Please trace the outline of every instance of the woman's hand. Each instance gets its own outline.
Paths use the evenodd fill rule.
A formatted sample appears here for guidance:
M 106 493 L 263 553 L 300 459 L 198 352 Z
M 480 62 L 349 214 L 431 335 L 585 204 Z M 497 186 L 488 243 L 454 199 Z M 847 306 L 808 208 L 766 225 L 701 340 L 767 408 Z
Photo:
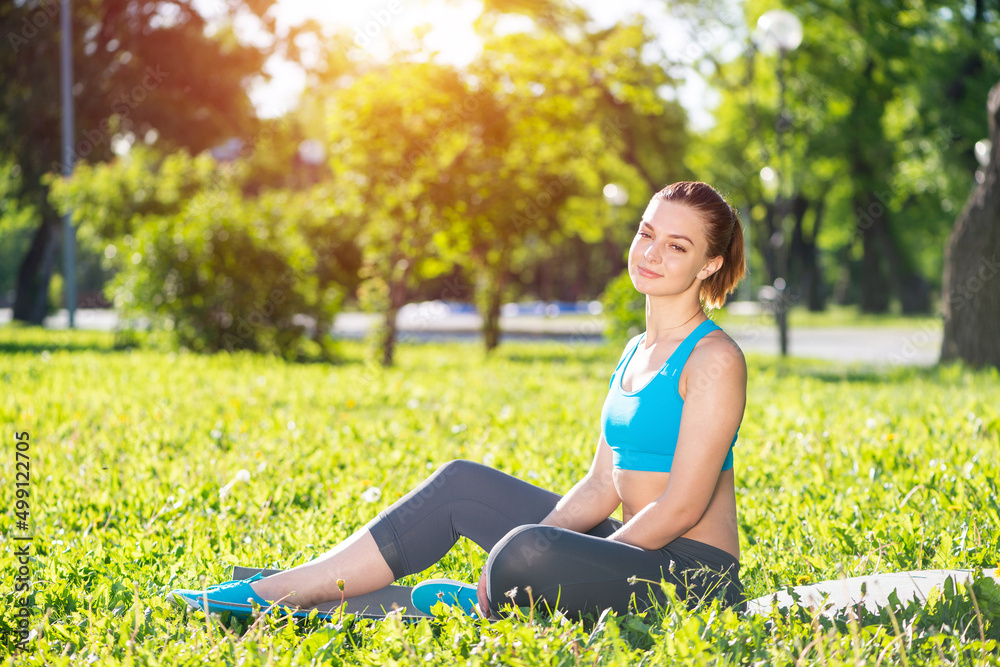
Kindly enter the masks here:
M 490 610 L 487 595 L 487 583 L 485 570 L 485 566 L 484 566 L 479 580 L 477 593 L 479 614 L 483 618 L 489 618 L 490 614 Z

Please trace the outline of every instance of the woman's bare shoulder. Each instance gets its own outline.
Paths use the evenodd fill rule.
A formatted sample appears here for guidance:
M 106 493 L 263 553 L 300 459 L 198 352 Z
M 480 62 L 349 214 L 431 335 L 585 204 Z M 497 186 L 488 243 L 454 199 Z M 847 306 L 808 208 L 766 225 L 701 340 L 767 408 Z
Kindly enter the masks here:
M 717 329 L 705 335 L 701 341 L 696 345 L 689 358 L 687 366 L 699 375 L 707 373 L 712 380 L 719 380 L 723 377 L 729 377 L 736 381 L 745 380 L 747 372 L 746 360 L 742 351 L 737 342 L 721 329 Z

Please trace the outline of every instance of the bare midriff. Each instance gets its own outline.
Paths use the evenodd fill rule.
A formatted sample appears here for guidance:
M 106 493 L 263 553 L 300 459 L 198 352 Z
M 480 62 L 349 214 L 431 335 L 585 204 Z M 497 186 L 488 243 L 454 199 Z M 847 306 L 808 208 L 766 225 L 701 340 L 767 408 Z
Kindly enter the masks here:
M 681 536 L 719 548 L 739 559 L 739 547 L 733 469 L 721 472 L 708 506 L 699 521 Z M 622 503 L 623 523 L 628 523 L 638 512 L 661 496 L 666 488 L 671 473 L 615 469 L 612 474 L 615 486 Z

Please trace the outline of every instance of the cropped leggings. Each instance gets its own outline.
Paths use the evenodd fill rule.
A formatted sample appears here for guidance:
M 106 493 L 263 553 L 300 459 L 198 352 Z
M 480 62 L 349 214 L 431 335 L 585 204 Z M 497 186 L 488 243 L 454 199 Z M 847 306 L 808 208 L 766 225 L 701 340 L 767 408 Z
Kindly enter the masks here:
M 443 465 L 425 481 L 366 524 L 396 579 L 427 569 L 444 555 L 464 535 L 490 553 L 485 568 L 489 605 L 494 615 L 507 602 L 526 607 L 533 600 L 572 614 L 597 613 L 608 607 L 625 614 L 634 595 L 637 609 L 649 607 L 653 597 L 662 602 L 661 578 L 676 585 L 677 596 L 692 605 L 700 599 L 717 596 L 741 610 L 746 600 L 738 576 L 739 562 L 724 550 L 693 540 L 679 537 L 661 549 L 649 550 L 606 539 L 622 525 L 614 519 L 606 519 L 586 534 L 538 523 L 554 508 L 560 496 L 489 467 L 469 461 L 456 460 Z M 629 582 L 632 577 L 658 582 L 653 586 L 644 581 Z

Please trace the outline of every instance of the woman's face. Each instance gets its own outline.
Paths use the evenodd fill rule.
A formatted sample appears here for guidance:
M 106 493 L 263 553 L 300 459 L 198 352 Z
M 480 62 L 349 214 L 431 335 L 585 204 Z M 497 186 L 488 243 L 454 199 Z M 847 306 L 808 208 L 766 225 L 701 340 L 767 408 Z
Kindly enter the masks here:
M 708 243 L 704 231 L 705 224 L 699 214 L 688 206 L 656 198 L 652 200 L 643 215 L 629 251 L 628 260 L 628 271 L 633 284 L 639 292 L 651 296 L 662 296 L 680 294 L 691 288 L 696 280 L 704 280 L 722 266 L 722 257 L 707 258 Z

